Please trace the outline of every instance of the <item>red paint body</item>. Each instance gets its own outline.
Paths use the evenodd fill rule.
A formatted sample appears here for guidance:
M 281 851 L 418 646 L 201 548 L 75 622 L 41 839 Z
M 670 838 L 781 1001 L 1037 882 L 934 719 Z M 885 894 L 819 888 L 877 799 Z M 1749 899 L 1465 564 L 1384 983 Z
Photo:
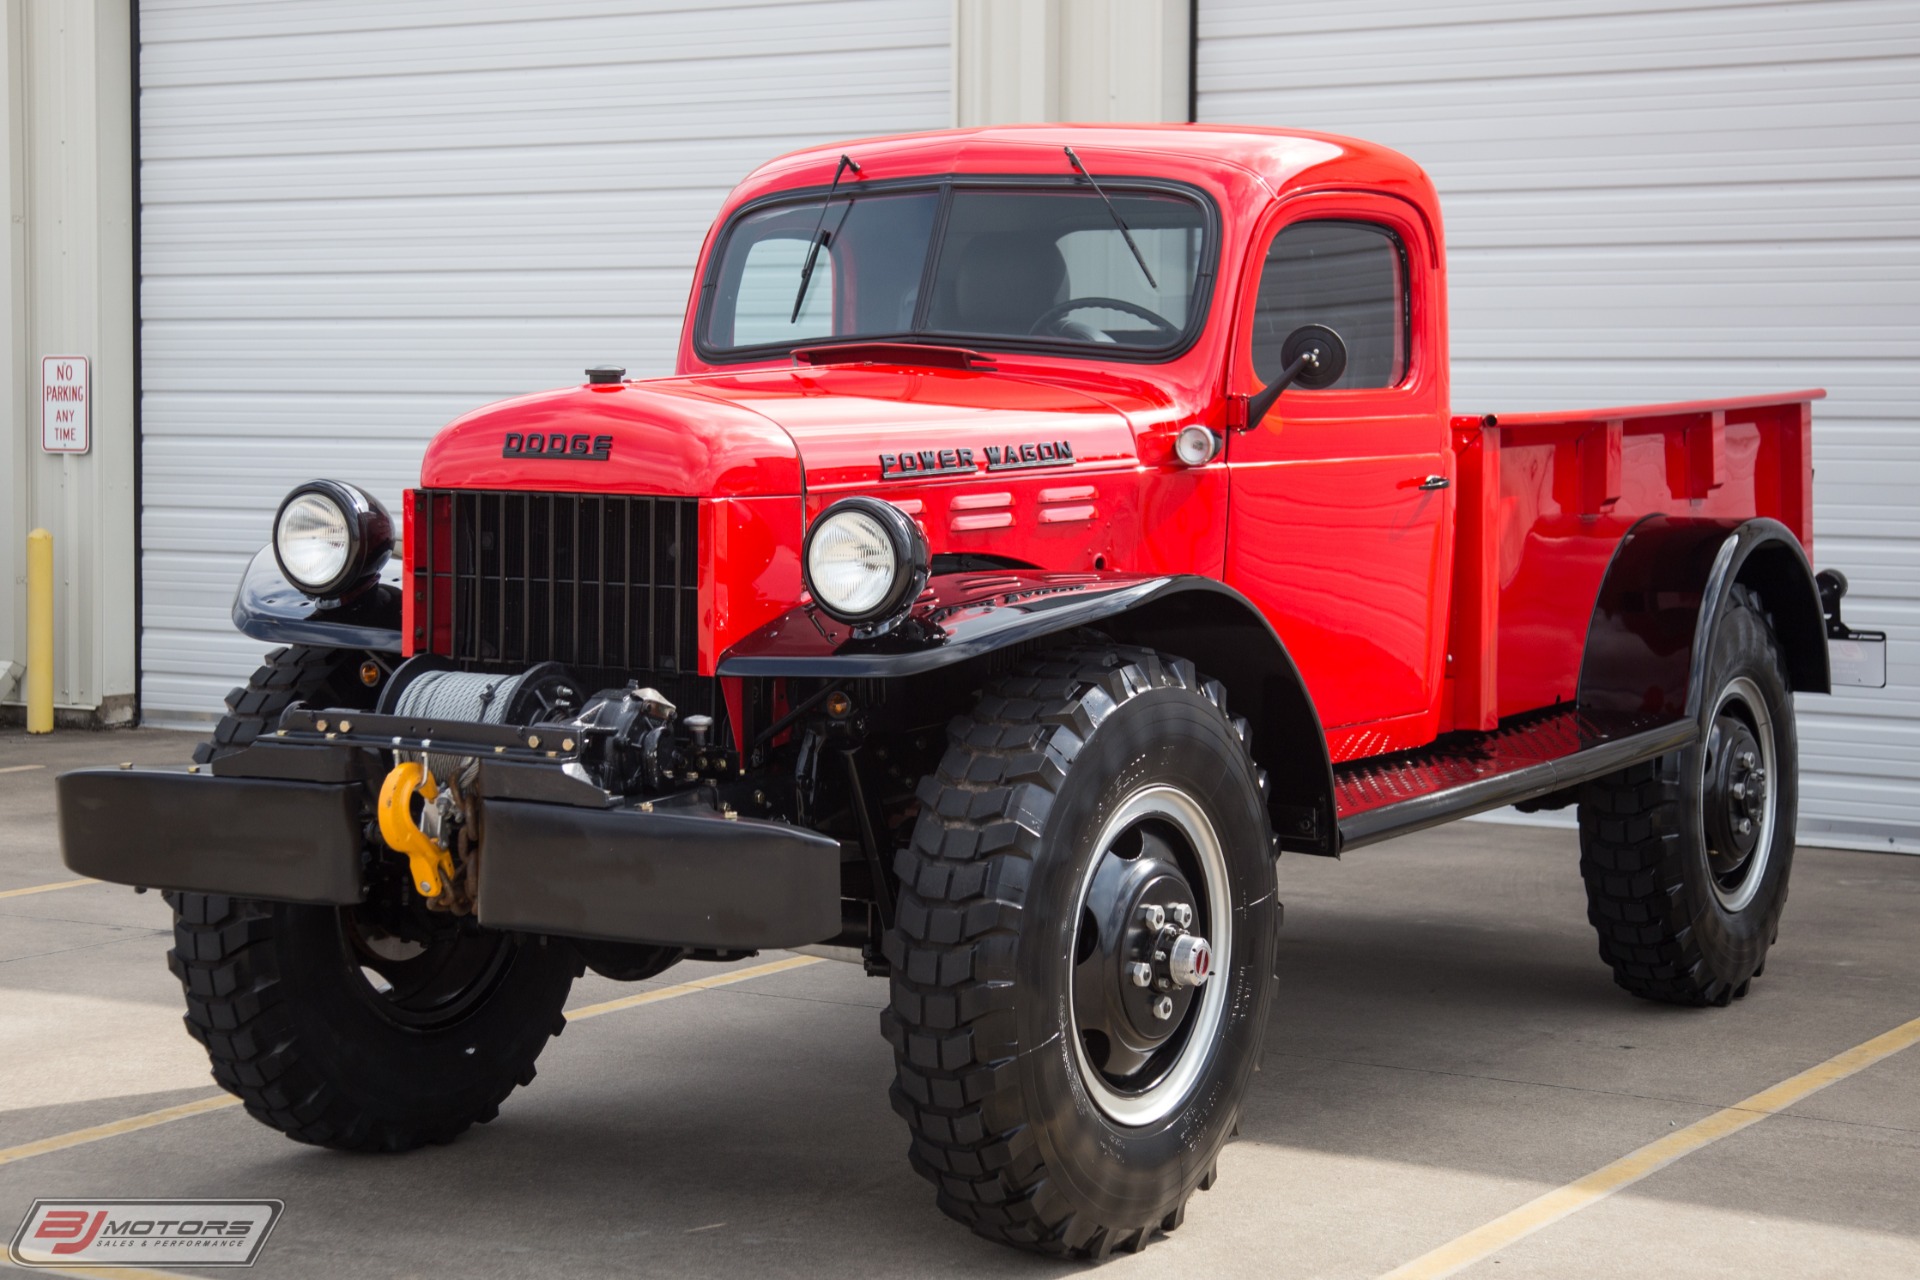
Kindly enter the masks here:
M 1016 352 L 989 353 L 992 368 L 931 368 L 883 363 L 703 363 L 691 338 L 716 234 L 703 248 L 674 377 L 543 393 L 484 408 L 453 423 L 427 451 L 422 487 L 682 495 L 702 501 L 699 671 L 709 675 L 728 648 L 791 608 L 802 594 L 799 554 L 806 523 L 837 497 L 864 492 L 897 502 L 921 523 L 934 553 L 982 552 L 1053 571 L 1115 575 L 1197 573 L 1241 590 L 1274 624 L 1308 683 L 1337 761 L 1420 745 L 1449 730 L 1491 728 L 1499 717 L 1572 699 L 1595 595 L 1620 535 L 1643 515 L 1774 516 L 1810 544 L 1810 402 L 1822 393 L 1547 415 L 1456 417 L 1450 407 L 1444 248 L 1437 197 L 1425 174 L 1404 156 L 1360 141 L 1320 135 L 1208 126 L 1042 127 L 960 131 L 875 140 L 796 153 L 761 166 L 729 197 L 715 231 L 743 204 L 780 191 L 826 188 L 843 152 L 860 163 L 860 182 L 945 174 L 1070 179 L 1060 148 L 1068 143 L 1101 180 L 1172 179 L 1200 189 L 1216 207 L 1222 236 L 1205 326 L 1186 352 L 1160 363 Z M 1283 226 L 1328 217 L 1390 225 L 1402 242 L 1410 297 L 1406 378 L 1388 390 L 1287 390 L 1256 430 L 1234 431 L 1257 380 L 1248 339 L 1266 246 Z M 1055 440 L 1071 442 L 1072 462 L 1015 471 L 882 480 L 878 456 Z M 610 460 L 501 457 L 507 433 L 611 436 Z M 1197 422 L 1227 435 L 1223 456 L 1196 469 L 1178 463 L 1171 447 L 1180 427 Z

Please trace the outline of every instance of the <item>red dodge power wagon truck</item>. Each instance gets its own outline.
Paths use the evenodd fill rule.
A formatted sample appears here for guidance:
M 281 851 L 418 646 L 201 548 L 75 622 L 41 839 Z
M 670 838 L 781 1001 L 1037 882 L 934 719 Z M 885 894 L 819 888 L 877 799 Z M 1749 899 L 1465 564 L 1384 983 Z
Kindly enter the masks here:
M 943 1211 L 984 1235 L 1031 1250 L 1095 1258 L 1176 1227 L 1235 1126 L 1276 986 L 1277 856 L 1341 852 L 1496 806 L 1578 807 L 1582 873 L 1602 960 L 1635 996 L 1724 1006 L 1763 973 L 1787 893 L 1797 805 L 1794 691 L 1826 692 L 1844 579 L 1811 572 L 1810 405 L 1822 392 L 1550 414 L 1458 416 L 1450 403 L 1445 257 L 1436 191 L 1414 162 L 1363 141 L 1276 130 L 1177 126 L 1000 128 L 878 139 L 790 154 L 755 171 L 727 200 L 701 253 L 672 377 L 590 368 L 583 384 L 475 410 L 432 440 L 398 527 L 370 493 L 334 479 L 295 487 L 237 591 L 235 624 L 273 648 L 191 767 L 74 771 L 59 780 L 64 857 L 76 873 L 169 891 L 189 1029 L 253 1117 L 301 1142 L 390 1151 L 453 1138 L 530 1080 L 576 975 L 645 980 L 684 959 L 730 960 L 772 948 L 832 948 L 890 982 L 891 1099 Z

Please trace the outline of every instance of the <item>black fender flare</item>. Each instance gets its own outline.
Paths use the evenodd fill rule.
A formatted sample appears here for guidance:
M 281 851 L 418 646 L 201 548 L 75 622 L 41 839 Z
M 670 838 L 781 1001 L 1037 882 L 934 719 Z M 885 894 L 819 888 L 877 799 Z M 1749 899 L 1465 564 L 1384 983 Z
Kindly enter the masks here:
M 1818 590 L 1805 550 L 1790 529 L 1772 518 L 1722 519 L 1675 517 L 1657 514 L 1643 517 L 1620 539 L 1597 595 L 1582 660 L 1577 699 L 1582 709 L 1637 713 L 1700 723 L 1709 714 L 1704 687 L 1713 634 L 1737 584 L 1747 586 L 1761 596 L 1781 644 L 1792 689 L 1802 692 L 1830 692 L 1830 673 L 1826 629 Z
M 1093 627 L 1123 643 L 1146 645 L 1192 661 L 1201 672 L 1226 686 L 1230 707 L 1253 725 L 1251 755 L 1269 777 L 1269 807 L 1280 848 L 1320 854 L 1338 854 L 1333 778 L 1324 730 L 1299 670 L 1272 626 L 1244 594 L 1201 574 L 1160 576 L 1064 574 L 1017 570 L 936 575 L 908 618 L 883 636 L 860 639 L 811 605 L 798 606 L 730 648 L 717 663 L 720 676 L 820 678 L 838 680 L 905 679 L 1079 628 Z
M 337 601 L 318 600 L 289 583 L 280 571 L 271 546 L 256 552 L 237 587 L 231 614 L 235 627 L 247 636 L 267 643 L 307 645 L 397 653 L 402 649 L 402 579 L 400 563 L 390 556 L 375 581 Z

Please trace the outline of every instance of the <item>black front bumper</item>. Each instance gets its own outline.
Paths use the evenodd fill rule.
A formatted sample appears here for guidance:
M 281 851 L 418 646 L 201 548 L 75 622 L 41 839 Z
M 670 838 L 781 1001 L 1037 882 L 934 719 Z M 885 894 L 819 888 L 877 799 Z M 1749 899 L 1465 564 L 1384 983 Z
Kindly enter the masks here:
M 489 788 L 482 765 L 485 827 L 477 908 L 481 923 L 502 929 L 736 951 L 826 942 L 842 931 L 839 842 L 797 827 L 725 814 L 692 804 L 652 811 L 630 806 L 584 806 L 510 798 L 526 790 L 525 767 L 501 773 L 503 786 Z M 373 788 L 364 780 L 347 780 L 346 751 L 288 746 L 250 750 L 250 771 L 274 776 L 229 776 L 182 768 L 87 769 L 61 775 L 58 790 L 63 858 L 76 873 L 115 883 L 304 903 L 346 905 L 362 901 L 374 859 L 397 859 L 372 832 Z
M 105 881 L 153 888 L 213 892 L 302 903 L 353 904 L 363 898 L 364 789 L 361 785 L 252 778 L 225 778 L 183 768 L 86 769 L 63 774 L 56 780 L 63 859 L 77 873 Z

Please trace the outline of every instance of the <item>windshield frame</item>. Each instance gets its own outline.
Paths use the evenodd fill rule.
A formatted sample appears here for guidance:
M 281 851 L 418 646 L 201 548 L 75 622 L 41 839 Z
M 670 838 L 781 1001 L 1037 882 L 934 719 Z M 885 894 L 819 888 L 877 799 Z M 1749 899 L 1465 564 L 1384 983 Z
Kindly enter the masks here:
M 1103 362 L 1167 364 L 1188 353 L 1206 329 L 1217 283 L 1222 221 L 1216 202 L 1199 186 L 1173 179 L 1101 173 L 1098 185 L 1109 193 L 1145 193 L 1182 198 L 1197 206 L 1202 214 L 1202 235 L 1187 322 L 1174 342 L 1153 348 L 1048 337 L 1023 337 L 952 333 L 934 330 L 881 332 L 825 336 L 799 341 L 716 348 L 706 341 L 721 270 L 734 234 L 746 217 L 776 205 L 803 205 L 826 198 L 831 188 L 824 184 L 772 192 L 737 206 L 728 216 L 704 264 L 693 321 L 692 348 L 701 361 L 714 365 L 762 363 L 789 358 L 795 350 L 844 344 L 896 342 L 932 346 L 957 346 L 1017 354 L 1040 354 Z M 940 194 L 923 269 L 923 284 L 930 284 L 941 254 L 956 189 L 1021 191 L 1058 190 L 1098 198 L 1079 175 L 1069 170 L 1061 175 L 935 174 L 841 184 L 833 200 L 928 190 Z

